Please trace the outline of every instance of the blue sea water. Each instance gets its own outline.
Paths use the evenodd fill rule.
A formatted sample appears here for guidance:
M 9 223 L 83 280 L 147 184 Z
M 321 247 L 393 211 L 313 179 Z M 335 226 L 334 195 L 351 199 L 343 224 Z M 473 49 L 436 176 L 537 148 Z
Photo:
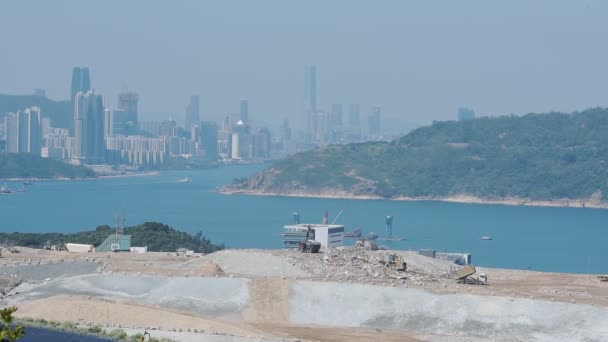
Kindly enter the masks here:
M 92 342 L 106 342 L 111 341 L 110 339 L 98 338 L 99 337 L 81 335 L 70 333 L 49 329 L 40 328 L 36 327 L 26 327 L 26 335 L 18 341 L 22 342 Z
M 347 231 L 361 227 L 366 232 L 385 233 L 385 215 L 394 215 L 393 235 L 408 238 L 403 242 L 379 242 L 391 248 L 407 250 L 422 248 L 472 253 L 474 264 L 482 266 L 580 273 L 608 273 L 608 210 L 592 209 L 535 207 L 449 203 L 432 201 L 409 202 L 403 201 L 327 199 L 268 196 L 224 195 L 214 192 L 217 186 L 231 182 L 235 178 L 250 176 L 266 165 L 234 165 L 216 169 L 184 171 L 167 171 L 154 176 L 74 181 L 39 181 L 28 187 L 28 192 L 0 196 L 0 232 L 73 232 L 92 229 L 101 224 L 114 225 L 117 214 L 124 213 L 129 226 L 146 221 L 159 221 L 192 233 L 202 230 L 212 241 L 240 248 L 281 248 L 282 225 L 294 222 L 291 213 L 298 210 L 304 222 L 320 222 L 325 210 L 329 211 L 331 220 L 342 210 L 337 222 L 346 225 Z M 21 188 L 20 182 L 9 183 L 10 188 Z M 493 236 L 493 241 L 481 241 L 483 235 Z M 190 177 L 192 182 L 178 182 L 185 177 Z

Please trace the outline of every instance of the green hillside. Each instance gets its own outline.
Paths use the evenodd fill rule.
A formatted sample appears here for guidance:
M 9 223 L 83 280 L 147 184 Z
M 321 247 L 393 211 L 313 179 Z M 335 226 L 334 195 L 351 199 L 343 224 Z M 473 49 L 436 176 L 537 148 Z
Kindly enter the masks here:
M 61 101 L 55 101 L 44 97 L 33 95 L 12 95 L 0 94 L 0 119 L 4 117 L 9 112 L 14 112 L 34 106 L 41 107 L 41 112 L 43 117 L 51 117 L 52 127 L 71 128 L 73 125 L 73 109 L 69 100 Z
M 148 251 L 156 251 L 173 252 L 180 248 L 185 248 L 197 252 L 210 253 L 224 248 L 224 245 L 217 245 L 212 243 L 199 232 L 193 235 L 179 231 L 167 225 L 156 222 L 147 222 L 142 224 L 126 228 L 124 233 L 131 235 L 131 244 L 134 246 L 148 246 Z M 116 231 L 108 225 L 102 225 L 91 231 L 84 231 L 72 234 L 54 233 L 0 233 L 0 241 L 17 246 L 37 248 L 42 248 L 46 245 L 56 245 L 62 243 L 75 243 L 90 244 L 97 246 L 103 242 L 106 238 Z
M 96 173 L 91 169 L 86 167 L 69 164 L 49 158 L 44 158 L 29 154 L 7 154 L 9 155 L 0 154 L 0 179 L 15 178 L 37 178 L 41 179 L 64 178 L 82 178 L 95 177 Z
M 435 122 L 430 126 L 419 128 L 391 143 L 367 143 L 328 147 L 294 155 L 278 162 L 270 168 L 245 181 L 239 180 L 226 189 L 276 193 L 328 193 L 339 191 L 355 195 L 375 195 L 387 198 L 405 197 L 426 198 L 437 198 L 460 195 L 470 195 L 485 199 L 498 200 L 511 197 L 534 200 L 572 199 L 591 198 L 604 201 L 608 195 L 608 109 L 595 108 L 571 114 L 555 113 L 487 118 L 458 122 Z

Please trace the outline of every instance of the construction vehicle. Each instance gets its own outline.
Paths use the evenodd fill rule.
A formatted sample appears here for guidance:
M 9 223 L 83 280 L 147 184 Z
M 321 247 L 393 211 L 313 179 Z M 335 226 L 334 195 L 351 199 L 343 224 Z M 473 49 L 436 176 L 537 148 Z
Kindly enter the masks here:
M 600 274 L 602 275 L 597 275 L 597 277 L 600 281 L 601 282 L 608 282 L 608 274 Z
M 366 240 L 366 239 L 362 237 L 358 239 L 355 244 L 355 248 L 360 248 L 366 250 L 374 251 L 378 250 L 378 244 L 374 242 Z
M 407 267 L 406 263 L 402 257 L 395 254 L 389 254 L 388 257 L 388 266 L 395 267 L 396 270 L 401 271 L 406 271 Z
M 476 268 L 472 265 L 468 265 L 461 268 L 451 273 L 452 278 L 457 281 L 457 283 L 463 284 L 484 285 L 488 284 L 487 274 L 481 274 L 476 278 L 471 276 L 476 273 Z
M 299 247 L 298 248 L 300 252 L 305 253 L 319 253 L 321 245 L 318 241 L 313 240 L 309 239 L 310 237 L 310 233 L 312 229 L 310 225 L 309 224 L 307 231 L 305 240 L 299 243 Z

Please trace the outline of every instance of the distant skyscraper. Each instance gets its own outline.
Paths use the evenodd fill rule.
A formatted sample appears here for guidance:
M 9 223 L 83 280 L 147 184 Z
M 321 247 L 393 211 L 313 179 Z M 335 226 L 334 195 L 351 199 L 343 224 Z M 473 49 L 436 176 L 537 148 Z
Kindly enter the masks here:
M 168 120 L 164 120 L 160 125 L 159 130 L 159 136 L 164 137 L 177 137 L 178 135 L 178 126 L 176 121 L 172 119 Z
M 380 122 L 381 108 L 378 106 L 374 106 L 368 119 L 368 128 L 370 137 L 379 137 L 380 135 Z
M 316 66 L 308 66 L 305 71 L 305 110 L 307 126 L 307 130 L 306 133 L 308 142 L 311 142 L 313 138 L 315 129 L 314 125 L 315 115 L 317 111 L 317 95 L 316 72 Z
M 360 124 L 360 105 L 358 104 L 352 104 L 350 105 L 349 118 L 349 124 L 351 127 L 354 126 L 359 126 Z
M 475 118 L 475 114 L 474 110 L 468 108 L 464 108 L 462 107 L 458 109 L 458 121 L 469 120 L 471 120 Z
M 349 108 L 348 133 L 347 138 L 348 142 L 356 142 L 360 140 L 361 136 L 360 113 L 360 104 L 351 104 Z
M 40 109 L 36 107 L 26 109 L 24 112 L 9 113 L 5 116 L 6 142 L 6 153 L 30 153 L 40 156 L 41 150 L 42 134 Z
M 78 93 L 75 98 L 75 144 L 74 157 L 82 163 L 89 164 L 102 163 L 105 151 L 104 132 L 104 118 L 105 114 L 102 94 L 94 91 L 89 91 L 86 93 Z
M 126 110 L 122 109 L 105 109 L 104 122 L 104 137 L 113 136 L 124 136 L 133 135 L 134 126 L 130 120 L 129 122 L 129 116 Z
M 240 103 L 240 120 L 244 123 L 249 123 L 248 110 L 248 101 L 246 100 L 241 100 Z
M 73 104 L 76 94 L 80 92 L 87 93 L 90 89 L 90 78 L 89 69 L 85 67 L 86 68 L 75 67 L 72 74 L 71 93 L 71 99 Z
M 138 94 L 134 92 L 124 92 L 119 94 L 118 95 L 118 109 L 124 110 L 125 114 L 125 135 L 133 135 L 137 133 L 138 121 Z
M 306 109 L 313 111 L 313 112 L 317 110 L 317 100 L 316 70 L 316 66 L 310 66 L 306 68 L 305 79 L 305 89 L 306 105 Z
M 330 123 L 331 127 L 335 129 L 336 128 L 341 126 L 342 125 L 342 121 L 343 109 L 342 104 L 333 104 L 332 106 L 332 110 L 330 116 Z
M 282 124 L 280 129 L 281 133 L 281 141 L 285 143 L 286 142 L 291 140 L 292 136 L 292 131 L 290 127 L 289 120 L 287 119 L 285 119 Z
M 200 117 L 199 113 L 200 109 L 199 104 L 199 96 L 191 96 L 190 101 L 186 109 L 186 129 L 189 130 L 192 125 L 199 125 L 200 121 Z
M 219 153 L 218 138 L 219 128 L 216 123 L 208 122 L 201 122 L 202 147 L 205 153 L 204 155 L 204 159 L 213 161 L 218 159 Z

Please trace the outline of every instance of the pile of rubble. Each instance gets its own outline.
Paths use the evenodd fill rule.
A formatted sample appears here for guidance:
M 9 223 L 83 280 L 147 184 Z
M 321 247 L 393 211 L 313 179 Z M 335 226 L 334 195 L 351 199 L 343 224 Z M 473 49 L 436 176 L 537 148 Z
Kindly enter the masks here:
M 387 283 L 393 283 L 397 281 L 402 283 L 411 282 L 420 282 L 437 281 L 439 276 L 430 271 L 426 272 L 415 267 L 410 269 L 409 264 L 406 271 L 400 271 L 389 261 L 390 251 L 372 251 L 355 248 L 342 248 L 338 249 L 328 249 L 318 254 L 302 253 L 298 251 L 283 251 L 284 256 L 289 263 L 309 273 L 315 278 L 336 281 Z M 409 258 L 404 258 L 407 264 Z

